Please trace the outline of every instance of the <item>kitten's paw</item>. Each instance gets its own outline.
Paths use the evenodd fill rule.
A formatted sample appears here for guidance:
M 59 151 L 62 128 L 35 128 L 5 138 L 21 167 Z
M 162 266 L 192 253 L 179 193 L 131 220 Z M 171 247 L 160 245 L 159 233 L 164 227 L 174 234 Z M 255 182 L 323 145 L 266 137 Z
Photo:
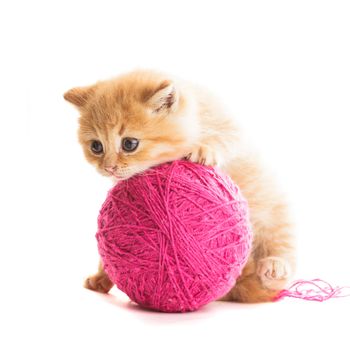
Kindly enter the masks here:
M 209 147 L 207 146 L 203 145 L 194 149 L 186 158 L 187 159 L 193 162 L 209 166 L 214 166 L 218 165 L 218 157 L 215 151 Z
M 291 272 L 290 266 L 288 262 L 284 259 L 279 257 L 268 257 L 258 261 L 257 268 L 257 274 L 260 278 L 264 287 L 273 290 L 278 290 L 284 288 L 290 276 Z
M 101 293 L 108 293 L 113 286 L 113 284 L 106 275 L 97 273 L 97 274 L 91 276 L 86 279 L 84 283 L 84 287 L 91 290 Z

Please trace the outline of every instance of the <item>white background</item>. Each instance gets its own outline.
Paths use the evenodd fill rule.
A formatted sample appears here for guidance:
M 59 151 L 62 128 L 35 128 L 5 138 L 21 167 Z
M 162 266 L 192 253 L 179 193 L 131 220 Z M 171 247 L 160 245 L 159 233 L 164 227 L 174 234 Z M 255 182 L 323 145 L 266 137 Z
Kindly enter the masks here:
M 110 185 L 86 163 L 76 139 L 77 113 L 61 96 L 69 88 L 107 78 L 137 67 L 163 70 L 208 87 L 226 104 L 289 198 L 295 219 L 299 248 L 299 269 L 296 277 L 307 279 L 321 277 L 336 285 L 350 285 L 349 225 L 350 170 L 349 161 L 350 139 L 350 5 L 348 1 L 150 1 L 8 1 L 0 4 L 0 55 L 1 205 L 0 248 L 1 270 L 0 281 L 1 349 L 132 349 L 141 347 L 145 349 L 214 348 L 231 349 L 266 348 L 270 349 L 330 347 L 344 349 L 349 347 L 348 321 L 350 298 L 333 300 L 321 304 L 291 299 L 267 305 L 245 305 L 214 303 L 195 313 L 170 315 L 143 311 L 127 302 L 127 298 L 115 290 L 107 298 L 81 288 L 84 278 L 95 270 L 97 262 L 95 235 L 97 213 Z

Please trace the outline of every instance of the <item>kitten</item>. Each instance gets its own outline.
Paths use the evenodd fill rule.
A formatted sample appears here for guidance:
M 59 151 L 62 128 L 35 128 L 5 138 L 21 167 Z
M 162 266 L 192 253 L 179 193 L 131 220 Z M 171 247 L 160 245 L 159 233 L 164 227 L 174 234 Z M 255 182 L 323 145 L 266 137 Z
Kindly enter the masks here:
M 244 302 L 271 301 L 281 289 L 285 287 L 294 270 L 294 252 L 291 225 L 288 218 L 287 207 L 262 171 L 257 160 L 244 147 L 237 128 L 233 120 L 207 92 L 191 85 L 162 74 L 150 71 L 135 71 L 110 80 L 102 81 L 88 87 L 74 88 L 65 93 L 64 98 L 76 106 L 80 110 L 79 129 L 79 140 L 83 148 L 86 158 L 102 175 L 111 177 L 115 181 L 121 181 L 158 164 L 186 157 L 191 161 L 207 165 L 218 165 L 238 184 L 249 203 L 254 236 L 253 247 L 249 260 L 235 286 L 222 300 L 232 300 Z M 107 293 L 113 285 L 99 264 L 98 272 L 86 280 L 85 287 L 97 291 Z

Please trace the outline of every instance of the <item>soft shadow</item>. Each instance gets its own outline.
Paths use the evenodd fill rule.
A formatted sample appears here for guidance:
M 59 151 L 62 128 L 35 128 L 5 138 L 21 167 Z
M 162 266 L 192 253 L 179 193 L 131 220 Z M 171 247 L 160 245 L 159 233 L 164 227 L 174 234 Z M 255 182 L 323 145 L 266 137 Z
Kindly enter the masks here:
M 168 313 L 157 311 L 143 307 L 131 301 L 119 300 L 121 299 L 112 294 L 103 294 L 97 293 L 102 300 L 116 307 L 127 310 L 135 315 L 143 321 L 149 324 L 150 322 L 159 325 L 181 323 L 188 321 L 208 319 L 213 317 L 214 314 L 232 312 L 233 314 L 239 312 L 252 309 L 257 309 L 262 304 L 246 304 L 222 301 L 214 301 L 196 311 L 181 313 Z

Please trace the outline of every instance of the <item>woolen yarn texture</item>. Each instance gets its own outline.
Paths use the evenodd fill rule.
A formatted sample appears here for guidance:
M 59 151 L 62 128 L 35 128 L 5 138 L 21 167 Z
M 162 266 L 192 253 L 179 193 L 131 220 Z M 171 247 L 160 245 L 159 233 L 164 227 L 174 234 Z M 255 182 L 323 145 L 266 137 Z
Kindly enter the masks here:
M 116 286 L 129 296 L 131 300 L 144 307 L 166 312 L 179 312 L 192 311 L 224 295 L 233 287 L 247 260 L 251 245 L 252 237 L 247 203 L 239 189 L 230 178 L 215 168 L 180 160 L 158 166 L 120 182 L 110 190 L 99 214 L 97 238 L 99 251 L 105 271 Z

